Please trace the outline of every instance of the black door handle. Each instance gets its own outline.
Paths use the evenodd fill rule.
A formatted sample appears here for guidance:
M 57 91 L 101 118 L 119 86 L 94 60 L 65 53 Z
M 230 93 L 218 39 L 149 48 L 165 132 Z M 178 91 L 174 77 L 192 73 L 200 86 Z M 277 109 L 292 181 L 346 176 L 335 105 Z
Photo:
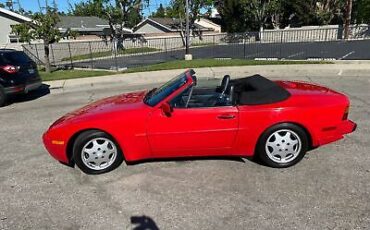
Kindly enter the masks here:
M 235 115 L 229 114 L 223 114 L 216 117 L 219 119 L 234 119 L 235 117 Z

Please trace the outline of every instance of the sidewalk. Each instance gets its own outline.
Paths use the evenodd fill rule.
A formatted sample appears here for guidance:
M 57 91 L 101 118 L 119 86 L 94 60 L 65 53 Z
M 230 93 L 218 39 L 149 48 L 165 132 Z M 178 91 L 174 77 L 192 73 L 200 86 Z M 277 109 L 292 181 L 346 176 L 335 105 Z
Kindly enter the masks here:
M 370 78 L 370 61 L 337 61 L 332 64 L 314 64 L 292 65 L 268 65 L 246 66 L 220 67 L 194 68 L 196 72 L 197 77 L 203 79 L 221 78 L 227 74 L 234 78 L 243 77 L 255 74 L 260 74 L 270 78 L 287 79 L 291 80 L 292 79 L 301 80 L 302 78 L 319 77 L 345 76 L 356 77 L 365 77 Z M 50 89 L 65 89 L 79 87 L 94 87 L 100 85 L 114 84 L 131 85 L 141 85 L 159 82 L 164 82 L 172 78 L 178 74 L 184 71 L 184 69 L 179 69 L 175 70 L 167 70 L 147 72 L 129 73 L 123 73 L 115 75 L 95 77 L 75 79 L 48 81 L 43 83 L 50 85 Z

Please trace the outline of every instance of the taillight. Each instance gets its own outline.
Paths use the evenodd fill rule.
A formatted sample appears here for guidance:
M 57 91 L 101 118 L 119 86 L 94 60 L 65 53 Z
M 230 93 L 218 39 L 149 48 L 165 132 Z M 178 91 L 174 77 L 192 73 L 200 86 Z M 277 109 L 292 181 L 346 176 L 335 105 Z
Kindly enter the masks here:
M 4 66 L 0 67 L 1 69 L 10 74 L 13 74 L 18 72 L 20 68 L 19 66 L 7 65 L 8 66 Z
M 348 105 L 345 109 L 342 120 L 347 120 L 348 119 L 349 111 L 349 107 Z

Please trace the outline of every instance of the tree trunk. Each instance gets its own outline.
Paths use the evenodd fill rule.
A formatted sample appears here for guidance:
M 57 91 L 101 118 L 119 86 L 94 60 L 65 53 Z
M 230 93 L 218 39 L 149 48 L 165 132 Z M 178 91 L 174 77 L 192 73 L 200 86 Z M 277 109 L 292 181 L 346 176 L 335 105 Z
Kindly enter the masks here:
M 349 37 L 350 33 L 351 13 L 352 15 L 352 0 L 347 0 L 346 7 L 345 25 L 344 32 L 344 38 L 346 41 Z
M 258 36 L 258 40 L 261 41 L 263 40 L 263 33 L 264 27 L 263 29 L 263 24 L 260 24 Z
M 44 45 L 44 53 L 45 65 L 45 69 L 46 73 L 50 73 L 51 72 L 51 68 L 49 56 L 49 42 L 45 40 L 43 41 Z
M 182 41 L 184 48 L 186 45 L 186 40 L 185 36 L 186 36 L 184 31 L 182 17 L 181 19 L 181 14 L 179 14 L 179 19 L 180 23 L 179 27 L 180 25 L 180 31 L 179 31 Z

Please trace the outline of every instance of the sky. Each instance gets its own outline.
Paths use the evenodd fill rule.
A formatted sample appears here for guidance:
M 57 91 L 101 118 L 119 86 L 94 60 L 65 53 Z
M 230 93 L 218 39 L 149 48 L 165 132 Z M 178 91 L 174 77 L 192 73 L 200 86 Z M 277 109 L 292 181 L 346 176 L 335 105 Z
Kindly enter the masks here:
M 30 10 L 34 12 L 39 11 L 39 6 L 38 1 L 43 6 L 45 6 L 45 1 L 48 1 L 49 4 L 52 4 L 53 0 L 13 0 L 13 2 L 15 2 L 19 1 L 21 7 L 28 11 Z M 157 9 L 161 3 L 165 6 L 169 5 L 170 0 L 150 0 L 149 6 L 144 8 L 144 15 L 149 15 Z M 69 3 L 73 5 L 78 2 L 82 2 L 82 0 L 56 0 L 57 5 L 60 12 L 61 11 L 68 12 L 69 8 Z M 1 3 L 4 3 L 8 0 L 0 0 Z M 15 5 L 15 9 L 19 8 Z

